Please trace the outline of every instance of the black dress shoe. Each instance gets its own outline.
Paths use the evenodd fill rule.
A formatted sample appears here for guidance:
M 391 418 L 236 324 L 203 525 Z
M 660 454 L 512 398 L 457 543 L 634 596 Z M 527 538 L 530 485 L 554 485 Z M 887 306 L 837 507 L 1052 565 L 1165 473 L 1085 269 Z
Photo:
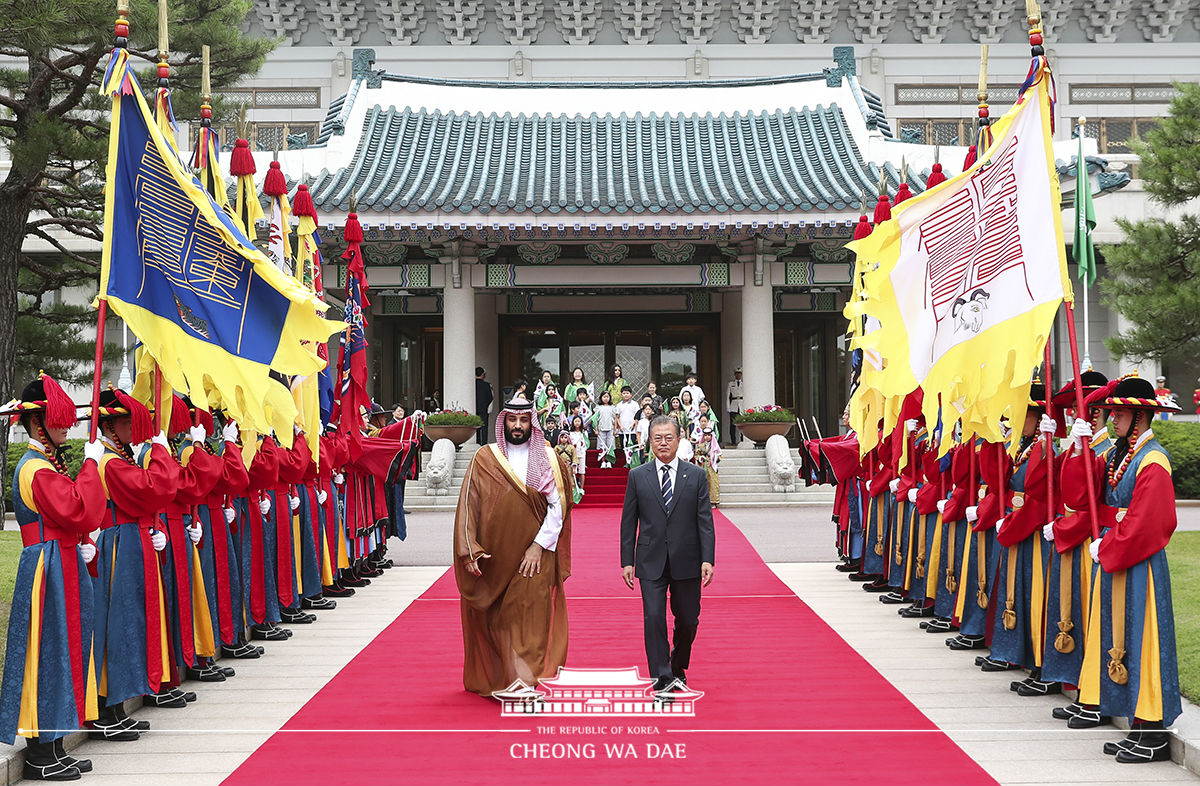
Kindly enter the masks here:
M 980 669 L 985 672 L 996 672 L 1013 670 L 1021 668 L 1018 665 L 994 659 L 989 657 L 984 659 L 980 665 Z
M 81 773 L 91 772 L 93 768 L 91 760 L 87 759 L 81 759 L 68 755 L 65 750 L 65 746 L 63 738 L 58 738 L 53 741 L 53 752 L 57 760 L 61 763 L 69 767 L 73 767 Z
M 281 621 L 286 624 L 311 624 L 317 620 L 316 616 L 314 615 L 299 611 L 285 608 L 280 610 Z
M 218 666 L 217 668 L 223 673 L 226 678 L 232 677 L 236 675 L 236 671 L 231 667 L 222 667 Z
M 302 599 L 301 604 L 301 609 L 331 610 L 335 609 L 337 605 L 336 601 L 331 599 L 320 596 L 308 597 Z
M 183 699 L 187 703 L 191 703 L 197 701 L 198 696 L 195 692 L 189 691 L 184 691 L 177 687 L 170 690 L 176 696 Z
M 1143 732 L 1138 742 L 1125 749 L 1120 750 L 1115 754 L 1115 758 L 1118 763 L 1145 763 L 1163 761 L 1169 761 L 1171 757 L 1169 735 L 1165 732 Z
M 25 760 L 23 767 L 23 778 L 30 780 L 53 781 L 67 781 L 78 780 L 81 776 L 80 770 L 57 760 L 42 764 L 35 763 Z
M 933 610 L 932 606 L 923 606 L 919 607 L 915 605 L 899 610 L 898 613 L 901 617 L 908 618 L 924 618 L 933 616 Z
M 892 592 L 891 586 L 884 580 L 880 577 L 876 576 L 870 583 L 863 584 L 863 590 L 867 592 L 882 593 L 887 593 Z
M 366 586 L 370 584 L 369 579 L 359 577 L 353 574 L 351 574 L 342 579 L 342 584 L 347 587 L 358 588 Z
M 244 643 L 240 643 L 234 646 L 222 645 L 221 650 L 222 656 L 237 659 L 258 659 L 263 653 L 262 648 Z
M 961 634 L 946 640 L 946 645 L 952 650 L 974 650 L 987 648 L 984 636 L 967 636 Z
M 861 562 L 855 561 L 842 563 L 835 566 L 835 570 L 845 573 L 856 573 L 860 571 L 861 567 Z
M 181 708 L 186 707 L 187 701 L 181 696 L 175 695 L 169 690 L 164 690 L 156 694 L 147 694 L 142 697 L 143 705 L 147 707 L 174 708 Z
M 1125 738 L 1118 742 L 1108 742 L 1104 743 L 1102 750 L 1104 754 L 1114 756 L 1122 750 L 1127 750 L 1131 748 L 1140 741 L 1142 732 L 1136 731 L 1131 731 Z
M 1087 729 L 1094 728 L 1111 723 L 1111 717 L 1099 715 L 1098 709 L 1081 708 L 1079 712 L 1077 713 L 1066 722 L 1069 729 Z
M 1082 707 L 1077 703 L 1073 703 L 1065 707 L 1055 707 L 1052 711 L 1052 717 L 1059 720 L 1068 720 L 1078 714 Z
M 191 668 L 187 669 L 187 678 L 204 682 L 224 682 L 226 677 L 223 671 L 211 665 L 200 668 Z
M 899 592 L 892 591 L 879 596 L 879 602 L 890 605 L 896 605 L 908 602 Z
M 251 638 L 255 640 L 274 641 L 282 641 L 290 638 L 287 632 L 276 626 L 255 626 L 251 628 Z
M 1062 684 L 1058 682 L 1048 682 L 1036 679 L 1032 677 L 1020 683 L 1016 691 L 1019 696 L 1026 697 L 1053 695 L 1062 693 Z
M 876 577 L 870 574 L 867 574 L 860 571 L 852 574 L 848 576 L 849 580 L 853 582 L 867 582 L 874 581 Z
M 103 741 L 113 741 L 120 742 L 135 741 L 139 739 L 140 735 L 138 731 L 125 725 L 120 721 L 104 722 L 98 721 L 92 721 L 92 727 L 89 731 L 89 739 Z
M 933 619 L 921 624 L 927 633 L 941 633 L 955 631 L 959 628 L 948 620 L 944 619 Z
M 349 587 L 345 587 L 338 585 L 331 585 L 323 588 L 323 595 L 327 597 L 338 598 L 345 597 L 349 597 L 355 594 L 355 590 Z

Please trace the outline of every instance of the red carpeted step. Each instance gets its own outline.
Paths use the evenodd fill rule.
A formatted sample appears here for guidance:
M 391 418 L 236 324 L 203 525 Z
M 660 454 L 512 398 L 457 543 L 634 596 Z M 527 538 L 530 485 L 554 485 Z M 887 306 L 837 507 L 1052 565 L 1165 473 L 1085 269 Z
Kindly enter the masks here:
M 578 785 L 623 783 L 852 784 L 995 784 L 990 777 L 781 582 L 724 514 L 714 512 L 717 542 L 716 578 L 704 591 L 699 629 L 688 675 L 689 687 L 702 692 L 693 717 L 502 717 L 498 702 L 463 691 L 459 594 L 449 571 L 404 611 L 224 782 L 229 785 L 283 783 L 299 786 L 373 782 L 432 784 L 546 782 Z M 565 584 L 570 622 L 569 667 L 646 669 L 640 596 L 622 583 L 618 555 L 620 508 L 579 509 L 573 518 L 572 575 Z M 367 587 L 353 601 L 370 604 L 376 587 Z M 676 755 L 663 757 L 665 744 Z

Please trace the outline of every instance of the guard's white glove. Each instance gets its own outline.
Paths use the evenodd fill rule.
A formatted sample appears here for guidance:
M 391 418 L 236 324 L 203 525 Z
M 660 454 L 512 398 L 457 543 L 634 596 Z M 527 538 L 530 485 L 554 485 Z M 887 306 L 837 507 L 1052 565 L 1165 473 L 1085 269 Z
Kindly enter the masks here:
M 152 547 L 156 551 L 161 551 L 166 547 L 167 539 L 165 533 L 156 530 L 152 534 L 150 539 Z
M 190 442 L 204 442 L 207 438 L 208 435 L 206 429 L 201 425 L 195 425 L 190 427 L 188 433 Z
M 264 496 L 259 499 L 259 508 L 262 515 L 265 516 L 269 514 L 271 509 L 271 502 L 269 497 Z
M 235 421 L 229 420 L 225 424 L 222 430 L 222 437 L 224 442 L 236 442 L 239 435 L 239 430 Z
M 196 524 L 186 528 L 187 535 L 193 544 L 197 543 L 201 540 L 202 534 L 202 528 L 200 524 Z
M 339 473 L 334 474 L 332 479 L 335 484 L 340 486 L 344 484 L 345 477 L 341 472 L 337 472 Z
M 300 498 L 297 496 L 293 496 L 289 495 L 289 502 L 290 510 L 294 512 L 300 507 Z
M 223 510 L 224 517 L 227 524 L 233 523 L 236 517 L 236 513 L 234 509 L 226 506 Z
M 894 495 L 899 489 L 900 479 L 896 478 L 897 479 L 892 479 L 889 483 L 889 489 Z
M 97 439 L 86 443 L 83 450 L 85 461 L 91 458 L 98 466 L 105 451 L 103 443 Z
M 1072 425 L 1070 435 L 1072 447 L 1077 450 L 1082 450 L 1082 441 L 1085 437 L 1090 439 L 1093 435 L 1093 431 L 1090 423 L 1084 418 L 1077 418 Z
M 918 429 L 918 419 L 909 419 L 905 421 L 905 426 L 906 432 L 911 433 L 915 433 Z
M 428 417 L 427 413 L 422 410 L 418 409 L 412 413 L 412 417 L 414 417 L 422 421 L 423 421 Z
M 917 498 L 918 489 L 914 488 L 909 488 L 907 495 L 908 501 L 911 503 L 915 503 Z
M 1057 429 L 1057 421 L 1045 414 L 1042 414 L 1039 426 L 1039 431 L 1045 434 L 1053 435 Z
M 965 519 L 969 522 L 974 522 L 978 520 L 978 506 L 968 506 L 965 510 Z
M 158 444 L 169 450 L 170 448 L 165 432 L 161 431 L 150 439 L 152 444 Z
M 90 564 L 95 559 L 97 552 L 96 546 L 91 543 L 83 543 L 78 546 L 79 552 L 82 556 L 85 562 Z
M 937 501 L 937 510 L 939 513 L 943 513 L 948 500 L 943 499 Z
M 1090 554 L 1094 563 L 1098 564 L 1100 563 L 1099 550 L 1103 538 L 1099 538 L 1092 541 L 1089 547 Z
M 1055 538 L 1055 535 L 1053 527 L 1053 521 L 1043 526 L 1042 531 L 1043 537 L 1046 541 L 1053 542 Z
M 997 522 L 994 528 L 997 533 L 1001 530 L 1006 523 L 1008 517 L 1001 517 Z
M 324 505 L 328 497 L 328 493 L 323 489 L 318 489 L 315 494 L 318 504 Z

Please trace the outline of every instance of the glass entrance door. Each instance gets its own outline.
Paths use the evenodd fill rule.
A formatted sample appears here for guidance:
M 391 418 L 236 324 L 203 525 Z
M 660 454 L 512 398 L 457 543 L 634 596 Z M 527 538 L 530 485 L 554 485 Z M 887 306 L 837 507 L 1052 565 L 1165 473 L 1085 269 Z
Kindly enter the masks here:
M 625 330 L 615 332 L 615 363 L 621 367 L 622 376 L 632 389 L 635 399 L 645 390 L 654 373 L 652 362 L 652 334 L 648 331 L 632 331 Z

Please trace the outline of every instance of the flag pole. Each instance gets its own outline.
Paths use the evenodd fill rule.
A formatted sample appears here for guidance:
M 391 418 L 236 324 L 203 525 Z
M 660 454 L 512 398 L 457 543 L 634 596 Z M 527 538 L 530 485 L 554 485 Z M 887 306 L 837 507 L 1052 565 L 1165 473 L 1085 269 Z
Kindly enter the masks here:
M 1083 321 L 1083 368 L 1091 369 L 1090 345 L 1089 292 L 1090 286 L 1089 277 L 1085 277 L 1083 281 L 1082 311 Z M 1082 154 L 1082 145 L 1085 134 L 1086 117 L 1080 117 L 1077 122 L 1080 154 L 1078 155 L 1076 181 L 1075 201 L 1076 221 L 1079 222 L 1080 200 L 1079 182 L 1081 178 L 1087 179 L 1088 175 L 1087 165 Z
M 98 432 L 99 397 L 101 390 L 101 383 L 107 312 L 107 300 L 103 291 L 98 298 L 96 339 L 89 432 L 89 441 L 96 441 Z M 126 49 L 128 43 L 129 29 L 128 15 L 130 10 L 128 0 L 117 0 L 117 18 L 114 29 L 115 36 L 114 51 Z
M 1075 392 L 1076 410 L 1080 417 L 1087 418 L 1087 410 L 1085 406 L 1081 378 L 1080 362 L 1073 303 L 1069 300 L 1064 302 Z M 1088 499 L 1089 515 L 1093 538 L 1098 540 L 1100 536 L 1096 513 L 1098 509 L 1098 498 L 1095 463 L 1090 459 L 1090 439 L 1085 437 L 1082 442 Z M 1026 9 L 1032 58 L 1044 58 L 1043 38 L 1041 24 L 1041 15 L 1037 0 L 1026 0 Z M 1081 161 L 1079 168 L 1086 169 Z

